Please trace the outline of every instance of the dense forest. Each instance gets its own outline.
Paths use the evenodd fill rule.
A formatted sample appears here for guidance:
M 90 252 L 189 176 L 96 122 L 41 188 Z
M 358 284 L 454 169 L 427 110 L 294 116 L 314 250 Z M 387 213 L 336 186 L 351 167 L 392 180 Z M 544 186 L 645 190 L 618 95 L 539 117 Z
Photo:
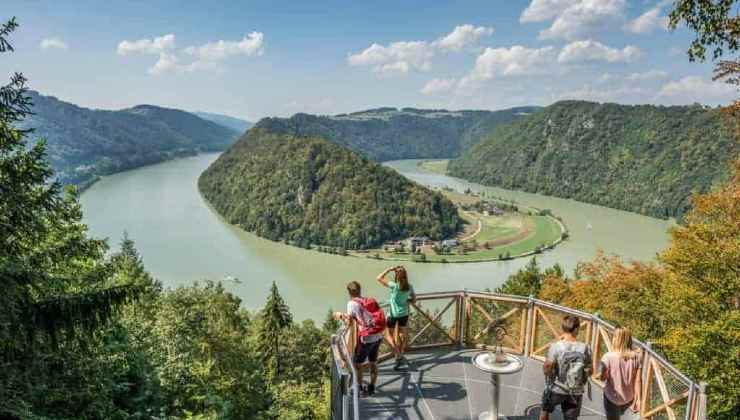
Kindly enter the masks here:
M 581 101 L 562 101 L 510 124 L 497 127 L 488 138 L 468 150 L 459 159 L 449 162 L 449 174 L 475 182 L 567 198 L 664 218 L 682 216 L 690 206 L 691 193 L 708 191 L 711 186 L 725 179 L 728 160 L 740 150 L 739 143 L 724 129 L 719 109 L 707 109 L 701 106 L 670 106 L 601 104 Z
M 251 122 L 237 118 L 226 115 L 219 114 L 206 112 L 192 112 L 197 116 L 203 119 L 214 122 L 218 124 L 231 129 L 235 131 L 241 135 L 254 124 Z
M 456 207 L 439 193 L 413 183 L 391 169 L 386 168 L 334 143 L 315 137 L 299 137 L 291 135 L 271 133 L 258 125 L 251 130 L 207 169 L 199 178 L 199 188 L 206 199 L 230 222 L 271 240 L 285 240 L 301 246 L 313 244 L 340 247 L 347 249 L 361 249 L 379 245 L 388 240 L 420 235 L 440 239 L 454 235 L 462 225 Z
M 22 129 L 35 129 L 32 143 L 40 139 L 46 140 L 46 149 L 57 179 L 64 183 L 85 185 L 99 176 L 158 162 L 176 157 L 191 155 L 204 151 L 222 151 L 235 141 L 241 133 L 183 111 L 146 105 L 115 111 L 86 109 L 30 90 L 29 96 L 33 105 L 31 109 L 33 113 L 17 124 Z
M 538 107 L 523 107 L 497 111 L 463 111 L 425 110 L 410 108 L 399 109 L 386 107 L 353 113 L 330 116 L 319 116 L 300 113 L 290 118 L 266 118 L 259 121 L 255 126 L 276 133 L 325 138 L 376 161 L 424 158 L 448 158 L 458 156 L 462 152 L 479 141 L 497 125 L 513 121 L 523 115 L 536 111 Z

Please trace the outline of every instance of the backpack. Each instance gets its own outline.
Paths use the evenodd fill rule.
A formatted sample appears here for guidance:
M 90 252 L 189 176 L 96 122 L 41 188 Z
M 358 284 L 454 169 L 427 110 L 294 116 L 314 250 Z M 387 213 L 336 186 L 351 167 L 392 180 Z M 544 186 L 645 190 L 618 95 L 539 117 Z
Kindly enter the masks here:
M 385 330 L 387 322 L 385 314 L 383 310 L 374 298 L 370 297 L 363 297 L 361 298 L 354 298 L 353 301 L 357 302 L 369 316 L 364 319 L 358 320 L 360 327 L 359 334 L 360 338 L 367 337 L 367 336 L 381 333 Z
M 559 353 L 556 358 L 557 368 L 556 376 L 553 383 L 569 394 L 581 394 L 585 385 L 588 380 L 586 371 L 589 367 L 587 363 L 586 351 L 585 344 L 579 343 L 581 345 L 575 346 L 571 343 L 565 351 Z

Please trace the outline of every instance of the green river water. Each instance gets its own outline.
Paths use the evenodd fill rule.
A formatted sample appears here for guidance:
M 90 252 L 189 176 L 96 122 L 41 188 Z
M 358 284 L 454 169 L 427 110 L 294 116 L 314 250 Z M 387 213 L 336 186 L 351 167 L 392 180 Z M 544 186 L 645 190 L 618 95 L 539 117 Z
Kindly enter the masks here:
M 385 301 L 387 293 L 375 281 L 376 274 L 392 263 L 361 258 L 334 256 L 292 247 L 262 239 L 227 224 L 209 208 L 198 192 L 196 183 L 199 175 L 219 154 L 205 154 L 154 165 L 105 177 L 82 194 L 81 200 L 86 221 L 93 236 L 108 237 L 111 245 L 116 248 L 125 230 L 136 243 L 147 269 L 168 288 L 207 279 L 223 280 L 227 289 L 239 296 L 247 308 L 256 309 L 263 304 L 272 281 L 276 281 L 296 319 L 312 318 L 321 321 L 329 308 L 342 309 L 346 300 L 345 284 L 351 280 L 361 281 L 367 293 Z M 651 260 L 667 243 L 670 222 L 598 206 L 540 195 L 481 186 L 422 170 L 413 159 L 386 163 L 415 182 L 437 187 L 447 186 L 460 190 L 486 191 L 533 207 L 550 209 L 563 220 L 570 232 L 570 238 L 552 250 L 536 257 L 544 267 L 559 262 L 570 274 L 579 261 L 592 260 L 598 249 L 630 259 Z M 528 258 L 500 262 L 445 264 L 407 263 L 410 278 L 417 292 L 467 288 L 474 289 L 494 288 L 528 262 Z

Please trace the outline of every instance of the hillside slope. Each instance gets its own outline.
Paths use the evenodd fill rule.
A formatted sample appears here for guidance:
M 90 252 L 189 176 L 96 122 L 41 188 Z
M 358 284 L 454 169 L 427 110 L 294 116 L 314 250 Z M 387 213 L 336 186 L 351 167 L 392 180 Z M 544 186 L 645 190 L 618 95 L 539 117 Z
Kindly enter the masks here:
M 552 105 L 537 113 L 499 127 L 486 139 L 449 164 L 449 174 L 475 182 L 568 198 L 662 218 L 682 216 L 689 206 L 691 192 L 704 192 L 725 176 L 727 159 L 738 154 L 738 144 L 723 130 L 720 112 L 696 106 L 668 107 L 647 105 L 631 106 L 574 101 L 564 101 Z
M 254 124 L 252 122 L 229 116 L 220 114 L 204 112 L 193 112 L 193 114 L 203 119 L 214 122 L 218 124 L 242 134 Z
M 459 111 L 382 108 L 347 114 L 332 116 L 319 116 L 299 113 L 290 118 L 266 118 L 259 121 L 255 126 L 275 133 L 321 137 L 348 148 L 376 161 L 421 158 L 443 158 L 456 157 L 463 151 L 478 142 L 497 125 L 510 122 L 526 114 L 536 111 L 538 107 L 523 107 L 497 111 Z
M 199 190 L 216 210 L 230 222 L 271 240 L 287 240 L 303 246 L 310 244 L 360 249 L 379 245 L 388 240 L 420 235 L 441 239 L 453 235 L 461 226 L 456 207 L 439 193 L 427 189 L 408 180 L 393 170 L 382 166 L 338 145 L 317 137 L 301 137 L 269 132 L 262 128 L 252 128 L 238 142 L 216 160 L 199 178 Z
M 146 105 L 116 111 L 88 109 L 31 91 L 34 114 L 20 124 L 21 128 L 32 128 L 36 131 L 29 137 L 34 140 L 45 139 L 47 146 L 47 153 L 58 180 L 64 183 L 83 184 L 99 176 L 158 162 L 179 156 L 191 155 L 203 151 L 222 151 L 236 140 L 238 133 L 225 127 L 183 111 Z

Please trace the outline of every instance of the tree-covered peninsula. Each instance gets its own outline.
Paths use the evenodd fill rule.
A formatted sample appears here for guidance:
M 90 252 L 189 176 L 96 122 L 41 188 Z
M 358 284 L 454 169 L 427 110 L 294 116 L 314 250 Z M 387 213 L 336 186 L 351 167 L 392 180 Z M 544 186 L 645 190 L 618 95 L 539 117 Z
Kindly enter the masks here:
M 283 240 L 300 246 L 321 245 L 353 249 L 362 249 L 377 246 L 386 241 L 411 236 L 427 236 L 434 239 L 441 239 L 454 235 L 461 227 L 462 222 L 453 203 L 440 194 L 412 182 L 397 173 L 336 144 L 318 137 L 304 137 L 272 132 L 256 127 L 247 132 L 244 137 L 216 160 L 199 178 L 199 188 L 202 194 L 227 221 L 271 240 Z
M 563 101 L 508 124 L 498 126 L 489 137 L 467 151 L 459 159 L 449 162 L 449 174 L 475 182 L 572 199 L 664 218 L 681 216 L 689 209 L 692 192 L 706 192 L 714 185 L 723 181 L 727 175 L 727 161 L 740 151 L 738 143 L 724 127 L 720 111 L 699 106 L 665 106 L 643 105 L 633 106 L 576 101 Z

